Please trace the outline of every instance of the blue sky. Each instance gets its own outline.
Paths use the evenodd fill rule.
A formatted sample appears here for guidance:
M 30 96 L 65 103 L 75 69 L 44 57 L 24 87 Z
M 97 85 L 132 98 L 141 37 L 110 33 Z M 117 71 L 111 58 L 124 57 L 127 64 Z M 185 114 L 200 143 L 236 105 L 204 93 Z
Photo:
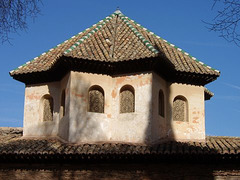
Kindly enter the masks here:
M 18 32 L 18 34 L 11 34 L 11 44 L 7 43 L 0 45 L 0 95 L 0 126 L 18 127 L 23 125 L 24 84 L 12 79 L 9 75 L 10 71 L 30 60 L 81 31 L 96 23 L 100 20 L 111 14 L 119 7 L 122 13 L 144 26 L 156 34 L 174 44 L 208 65 L 221 71 L 221 77 L 207 86 L 215 95 L 210 101 L 206 101 L 206 132 L 208 135 L 227 136 L 240 136 L 240 82 L 238 70 L 240 66 L 240 48 L 233 44 L 227 42 L 223 39 L 219 38 L 217 33 L 209 32 L 202 21 L 210 21 L 214 18 L 215 12 L 211 10 L 212 5 L 212 1 L 170 0 L 166 1 L 160 0 L 100 0 L 94 0 L 84 1 L 74 0 L 70 1 L 62 0 L 53 0 L 49 1 L 43 0 L 43 5 L 40 5 L 41 13 L 35 20 L 28 20 L 28 30 Z

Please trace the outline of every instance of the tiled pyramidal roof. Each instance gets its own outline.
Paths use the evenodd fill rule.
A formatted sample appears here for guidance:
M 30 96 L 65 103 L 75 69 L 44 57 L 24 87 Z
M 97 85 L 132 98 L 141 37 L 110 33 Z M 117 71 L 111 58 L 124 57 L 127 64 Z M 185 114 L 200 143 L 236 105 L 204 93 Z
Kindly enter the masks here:
M 121 11 L 117 10 L 112 14 L 91 27 L 67 40 L 23 65 L 10 72 L 10 76 L 30 73 L 46 71 L 50 70 L 61 56 L 67 56 L 75 58 L 108 62 L 114 62 L 134 60 L 155 57 L 162 55 L 166 57 L 175 67 L 175 70 L 182 72 L 190 72 L 200 74 L 219 75 L 220 72 L 206 65 L 179 48 L 156 35 L 121 13 Z

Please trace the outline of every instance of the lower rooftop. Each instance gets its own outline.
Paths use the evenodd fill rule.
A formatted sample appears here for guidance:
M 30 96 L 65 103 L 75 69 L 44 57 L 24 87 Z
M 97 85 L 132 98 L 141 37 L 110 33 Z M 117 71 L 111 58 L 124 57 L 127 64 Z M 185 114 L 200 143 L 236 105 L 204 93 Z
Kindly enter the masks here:
M 142 144 L 120 143 L 104 143 L 106 142 L 91 144 L 72 144 L 63 142 L 61 139 L 55 138 L 22 138 L 22 128 L 0 128 L 0 162 L 20 162 L 18 163 L 27 162 L 45 162 L 49 163 L 64 162 L 104 162 L 108 161 L 113 162 L 125 161 L 129 162 L 156 161 L 174 161 L 178 160 L 183 161 L 204 161 L 211 162 L 220 161 L 239 162 L 240 154 L 240 137 L 230 137 L 206 136 L 206 142 L 188 142 L 166 141 L 150 145 Z

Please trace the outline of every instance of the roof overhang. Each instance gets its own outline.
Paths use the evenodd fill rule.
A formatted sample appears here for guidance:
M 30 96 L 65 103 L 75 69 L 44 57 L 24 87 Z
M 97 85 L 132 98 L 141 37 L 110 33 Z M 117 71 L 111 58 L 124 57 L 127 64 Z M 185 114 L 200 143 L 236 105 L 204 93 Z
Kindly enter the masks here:
M 61 56 L 52 67 L 51 69 L 45 71 L 37 72 L 26 73 L 10 75 L 16 80 L 20 81 L 26 84 L 33 84 L 49 82 L 58 81 L 62 79 L 64 75 L 71 71 L 87 72 L 89 73 L 104 74 L 114 76 L 129 73 L 136 73 L 149 71 L 153 71 L 160 75 L 166 80 L 170 82 L 175 82 L 196 85 L 204 85 L 211 82 L 215 80 L 220 75 L 212 74 L 203 74 L 191 72 L 185 72 L 177 71 L 172 63 L 168 61 L 163 57 L 159 56 L 157 57 L 126 61 L 116 62 L 103 62 L 92 60 L 85 59 L 81 59 L 65 56 Z
M 210 100 L 214 95 L 215 94 L 206 88 L 204 88 L 204 96 L 205 100 Z

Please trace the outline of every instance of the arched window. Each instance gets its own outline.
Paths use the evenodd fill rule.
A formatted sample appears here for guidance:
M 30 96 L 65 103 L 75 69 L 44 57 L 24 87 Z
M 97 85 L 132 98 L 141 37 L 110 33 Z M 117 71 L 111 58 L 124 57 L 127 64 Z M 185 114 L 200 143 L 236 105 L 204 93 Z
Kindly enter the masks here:
M 165 110 L 164 106 L 165 108 L 164 100 L 164 95 L 162 90 L 159 91 L 158 102 L 158 111 L 160 116 L 164 117 L 165 115 L 164 110 L 165 112 Z
M 53 98 L 49 95 L 45 95 L 42 97 L 42 101 L 41 103 L 43 116 L 42 116 L 43 121 L 53 121 Z
M 61 96 L 61 104 L 59 114 L 60 114 L 60 118 L 62 118 L 65 114 L 65 90 L 63 90 Z
M 134 112 L 135 110 L 135 100 L 134 89 L 133 87 L 129 85 L 127 85 L 123 86 L 120 90 L 120 113 L 127 113 Z
M 187 113 L 188 111 L 188 107 L 186 98 L 182 96 L 179 96 L 175 97 L 175 98 L 173 102 L 173 121 L 188 121 Z
M 103 89 L 99 86 L 95 85 L 96 86 L 92 86 L 89 90 L 89 92 L 88 97 L 89 95 L 88 111 L 91 112 L 104 113 L 104 93 Z

